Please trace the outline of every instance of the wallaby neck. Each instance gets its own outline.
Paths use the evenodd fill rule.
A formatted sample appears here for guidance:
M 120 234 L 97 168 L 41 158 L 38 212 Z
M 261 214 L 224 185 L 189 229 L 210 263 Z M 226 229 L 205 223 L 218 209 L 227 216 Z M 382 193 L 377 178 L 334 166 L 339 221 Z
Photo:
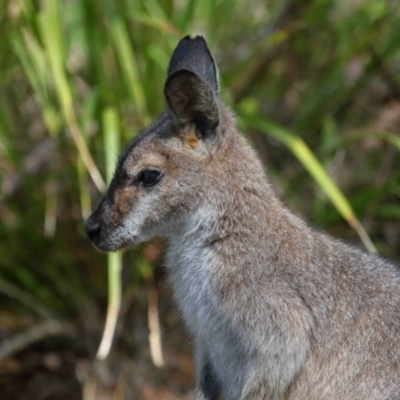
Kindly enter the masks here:
M 239 257 L 243 257 L 250 261 L 252 257 L 276 257 L 282 244 L 295 251 L 301 236 L 303 247 L 306 242 L 305 238 L 309 231 L 305 224 L 284 207 L 274 193 L 267 180 L 262 166 L 255 153 L 238 132 L 230 132 L 224 149 L 219 151 L 218 160 L 214 159 L 212 166 L 213 170 L 206 173 L 213 179 L 206 182 L 199 206 L 181 227 L 178 234 L 173 240 L 180 252 L 192 251 L 192 247 L 206 251 L 213 251 L 226 253 L 233 252 Z

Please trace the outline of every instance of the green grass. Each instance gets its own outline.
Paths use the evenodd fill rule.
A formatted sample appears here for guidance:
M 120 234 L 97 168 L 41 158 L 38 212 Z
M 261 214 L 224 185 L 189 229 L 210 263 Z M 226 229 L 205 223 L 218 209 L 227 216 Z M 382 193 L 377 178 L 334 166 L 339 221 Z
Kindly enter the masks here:
M 5 39 L 0 42 L 0 253 L 0 296 L 5 302 L 5 309 L 22 316 L 29 315 L 33 325 L 48 318 L 68 320 L 94 334 L 95 348 L 100 342 L 107 301 L 106 269 L 108 264 L 110 289 L 110 309 L 117 313 L 122 292 L 131 282 L 119 278 L 123 263 L 134 269 L 146 261 L 141 251 L 133 258 L 123 260 L 121 255 L 104 256 L 94 251 L 84 233 L 84 222 L 109 181 L 120 150 L 134 136 L 160 114 L 164 107 L 163 89 L 168 61 L 174 47 L 183 35 L 200 33 L 206 36 L 220 66 L 222 98 L 238 111 L 240 125 L 259 150 L 274 184 L 287 203 L 314 224 L 351 241 L 363 243 L 370 251 L 375 249 L 392 259 L 400 259 L 400 129 L 400 81 L 399 77 L 400 53 L 400 7 L 388 0 L 361 1 L 353 4 L 343 0 L 323 0 L 280 2 L 213 0 L 184 2 L 172 0 L 75 0 L 67 1 L 5 0 L 0 5 L 0 27 Z M 88 328 L 83 321 L 89 309 L 95 324 Z M 39 152 L 48 139 L 52 150 Z M 142 274 L 136 273 L 131 278 L 143 283 Z

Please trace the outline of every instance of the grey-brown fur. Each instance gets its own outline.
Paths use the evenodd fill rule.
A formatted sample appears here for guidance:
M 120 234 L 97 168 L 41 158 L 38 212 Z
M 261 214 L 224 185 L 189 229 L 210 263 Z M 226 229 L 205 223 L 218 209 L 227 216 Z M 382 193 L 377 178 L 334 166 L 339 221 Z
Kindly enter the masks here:
M 157 235 L 168 236 L 170 244 L 167 254 L 167 265 L 177 301 L 196 344 L 196 361 L 198 373 L 197 400 L 215 400 L 223 397 L 229 400 L 379 400 L 400 399 L 400 274 L 398 269 L 375 255 L 369 255 L 311 229 L 282 205 L 271 189 L 257 156 L 237 130 L 232 112 L 218 100 L 218 79 L 214 63 L 203 38 L 184 38 L 175 52 L 165 90 L 169 109 L 160 120 L 131 144 L 122 157 L 110 188 L 87 223 L 87 233 L 99 249 L 109 251 L 134 245 Z M 158 182 L 146 187 L 143 171 L 157 169 Z

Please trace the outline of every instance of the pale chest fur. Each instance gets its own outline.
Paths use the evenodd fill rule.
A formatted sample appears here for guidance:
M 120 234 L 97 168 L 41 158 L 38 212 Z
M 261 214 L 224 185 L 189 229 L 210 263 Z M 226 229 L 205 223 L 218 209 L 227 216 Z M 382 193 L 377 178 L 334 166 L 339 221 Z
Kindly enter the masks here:
M 174 294 L 183 313 L 187 324 L 192 332 L 197 332 L 204 327 L 204 320 L 211 314 L 216 314 L 218 306 L 215 301 L 211 286 L 212 277 L 209 265 L 213 260 L 213 254 L 204 249 L 194 238 L 177 238 L 171 241 L 167 256 L 167 264 L 174 290 Z
M 214 289 L 214 270 L 219 267 L 218 257 L 211 249 L 204 245 L 198 235 L 194 234 L 171 240 L 167 255 L 167 263 L 175 297 L 183 314 L 186 324 L 193 336 L 197 350 L 207 354 L 220 381 L 225 388 L 227 399 L 236 399 L 241 391 L 248 366 L 249 351 L 227 317 L 217 293 Z

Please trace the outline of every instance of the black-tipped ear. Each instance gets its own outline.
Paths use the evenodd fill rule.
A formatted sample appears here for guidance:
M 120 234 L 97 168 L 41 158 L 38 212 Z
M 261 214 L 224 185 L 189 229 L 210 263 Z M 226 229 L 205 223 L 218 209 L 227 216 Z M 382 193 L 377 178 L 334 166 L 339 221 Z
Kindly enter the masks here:
M 194 124 L 200 133 L 205 137 L 214 132 L 219 123 L 219 114 L 218 105 L 213 91 L 209 85 L 204 82 L 201 78 L 192 72 L 187 70 L 179 70 L 170 76 L 167 80 L 164 91 L 170 109 L 178 122 L 181 126 L 185 126 L 189 124 Z
M 199 77 L 210 86 L 216 95 L 219 91 L 218 69 L 204 38 L 200 36 L 198 36 L 193 39 L 187 36 L 181 40 L 174 51 L 168 69 L 168 77 L 181 70 L 191 71 Z

